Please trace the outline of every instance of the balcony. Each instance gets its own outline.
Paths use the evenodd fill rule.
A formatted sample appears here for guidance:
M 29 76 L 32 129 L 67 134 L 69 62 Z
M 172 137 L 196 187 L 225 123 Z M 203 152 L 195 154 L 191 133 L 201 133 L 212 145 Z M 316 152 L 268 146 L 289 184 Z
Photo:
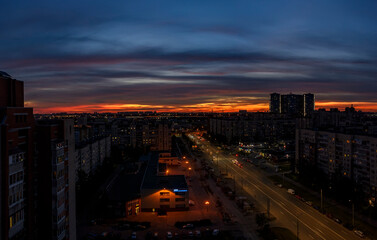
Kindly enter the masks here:
M 24 220 L 22 220 L 20 221 L 13 226 L 11 226 L 13 227 L 9 229 L 9 238 L 11 238 L 23 230 L 24 230 Z
M 58 234 L 57 240 L 63 240 L 65 238 L 66 232 L 64 229 L 59 235 Z

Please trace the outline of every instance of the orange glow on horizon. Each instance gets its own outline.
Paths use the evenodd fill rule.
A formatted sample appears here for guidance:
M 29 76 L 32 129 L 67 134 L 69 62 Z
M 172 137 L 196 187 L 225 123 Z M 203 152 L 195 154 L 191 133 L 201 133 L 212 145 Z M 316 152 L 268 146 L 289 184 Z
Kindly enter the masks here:
M 110 112 L 114 113 L 118 112 L 137 111 L 146 111 L 169 112 L 237 112 L 240 110 L 246 110 L 250 112 L 267 112 L 269 109 L 269 103 L 248 104 L 246 103 L 203 103 L 197 104 L 176 106 L 170 105 L 122 104 L 103 104 L 81 105 L 54 107 L 35 107 L 36 104 L 31 102 L 25 102 L 25 107 L 34 107 L 34 112 L 42 114 L 64 112 L 71 113 L 94 112 L 102 113 L 105 112 Z M 345 107 L 349 107 L 353 104 L 356 110 L 361 110 L 367 112 L 377 112 L 377 103 L 369 102 L 334 102 L 316 101 L 316 109 L 323 108 L 328 110 L 331 108 L 338 108 L 343 111 Z

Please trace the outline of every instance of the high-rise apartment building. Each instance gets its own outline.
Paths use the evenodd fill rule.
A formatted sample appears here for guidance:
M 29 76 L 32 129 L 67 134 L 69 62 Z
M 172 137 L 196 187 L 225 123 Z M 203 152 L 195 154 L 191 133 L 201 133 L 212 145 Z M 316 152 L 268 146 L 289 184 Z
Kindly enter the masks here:
M 304 116 L 306 116 L 310 115 L 314 112 L 315 108 L 315 98 L 314 94 L 308 93 L 303 95 L 304 99 Z
M 281 113 L 281 95 L 277 93 L 272 93 L 270 96 L 270 112 L 273 113 Z
M 348 178 L 362 186 L 363 191 L 371 196 L 374 202 L 376 200 L 377 194 L 377 137 L 373 136 L 366 136 L 354 134 L 342 133 L 331 131 L 321 131 L 309 129 L 296 129 L 296 164 L 298 170 L 304 166 L 307 168 L 316 167 L 331 179 L 341 175 Z
M 130 125 L 130 142 L 132 147 L 134 148 L 138 147 L 142 148 L 149 147 L 151 151 L 163 151 L 167 152 L 171 151 L 171 140 L 172 136 L 171 131 L 171 126 L 168 122 L 158 121 L 146 119 L 135 119 Z
M 281 95 L 278 93 L 272 93 L 270 96 L 270 113 L 280 113 L 293 115 L 300 116 L 306 116 L 310 114 L 314 111 L 315 105 L 315 99 L 314 94 L 309 93 L 304 95 L 292 94 Z
M 304 114 L 304 99 L 303 95 L 292 94 L 288 94 L 286 95 L 281 95 L 281 113 L 291 114 L 294 115 L 298 115 L 303 116 Z
M 38 235 L 38 239 L 67 240 L 76 239 L 75 188 L 75 176 L 76 172 L 75 165 L 75 155 L 74 124 L 73 119 L 65 119 L 63 120 L 40 120 L 36 122 L 36 153 L 36 170 L 35 174 L 38 181 L 37 202 L 37 219 L 39 228 Z
M 4 240 L 13 239 L 33 239 L 35 220 L 33 190 L 34 192 L 33 171 L 33 133 L 34 125 L 33 108 L 24 108 L 24 99 L 23 82 L 14 79 L 9 75 L 0 71 L 0 171 L 0 192 L 1 196 L 0 209 L 0 238 Z

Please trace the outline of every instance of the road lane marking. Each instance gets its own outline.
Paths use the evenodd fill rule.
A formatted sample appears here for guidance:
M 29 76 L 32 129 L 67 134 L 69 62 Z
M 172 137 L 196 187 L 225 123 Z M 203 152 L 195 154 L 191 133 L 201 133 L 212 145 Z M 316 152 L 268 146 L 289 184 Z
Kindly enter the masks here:
M 291 204 L 295 206 L 299 211 L 303 213 L 317 221 L 318 223 L 332 232 L 342 239 L 346 240 L 346 239 L 330 228 L 322 223 L 314 217 L 305 212 L 305 211 L 298 206 L 293 203 L 290 202 L 270 187 L 257 178 L 253 178 L 268 190 L 274 193 L 280 197 L 286 200 Z M 229 161 L 227 161 L 227 163 L 228 167 L 232 169 L 234 172 L 243 171 L 243 173 L 249 176 L 251 176 L 252 175 L 245 170 L 243 169 L 235 169 L 235 166 L 231 165 Z M 296 218 L 298 214 L 291 213 L 293 212 L 288 211 L 288 209 L 281 205 L 279 202 L 272 198 L 270 198 L 272 201 L 279 205 L 287 212 Z M 267 196 L 269 196 L 261 188 L 254 183 L 253 184 L 250 180 L 246 179 L 247 182 L 252 185 L 261 192 Z M 326 239 L 323 237 L 305 223 L 300 220 L 298 221 L 300 222 L 319 236 L 323 239 Z
M 298 214 L 303 215 L 305 214 L 309 218 L 314 220 L 319 225 L 326 229 L 328 231 L 336 235 L 341 239 L 346 239 L 340 235 L 335 231 L 328 226 L 322 223 L 323 218 L 314 212 L 310 209 L 305 209 L 300 206 L 294 202 L 290 199 L 284 196 L 280 193 L 273 189 L 273 187 L 265 183 L 265 176 L 259 172 L 255 173 L 255 170 L 249 168 L 249 172 L 244 169 L 237 168 L 229 161 L 233 159 L 230 155 L 219 154 L 219 160 L 233 172 L 238 175 L 245 175 L 249 177 L 242 176 L 247 183 L 265 196 L 269 198 L 288 213 L 296 219 Z M 285 207 L 282 205 L 287 205 L 282 202 L 277 202 L 277 200 L 270 197 L 266 192 L 270 192 L 275 194 L 280 198 L 287 202 L 288 205 L 292 208 L 292 212 L 288 210 L 289 206 Z M 323 239 L 327 239 L 324 237 L 315 230 L 310 227 L 304 222 L 299 219 L 297 220 L 301 223 L 314 233 Z M 263 191 L 258 185 L 263 186 L 266 191 Z M 307 213 L 306 211 L 309 210 L 313 216 Z M 350 235 L 347 232 L 346 235 Z M 252 191 L 248 191 L 249 193 Z M 207 145 L 208 148 L 208 142 Z

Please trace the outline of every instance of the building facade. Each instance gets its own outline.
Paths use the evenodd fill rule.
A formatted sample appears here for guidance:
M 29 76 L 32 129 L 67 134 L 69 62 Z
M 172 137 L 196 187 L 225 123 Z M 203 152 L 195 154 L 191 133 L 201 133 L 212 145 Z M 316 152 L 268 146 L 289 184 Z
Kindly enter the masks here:
M 272 93 L 270 96 L 270 113 L 279 113 L 288 114 L 296 116 L 305 116 L 309 115 L 314 112 L 315 106 L 315 98 L 314 94 L 309 93 L 301 95 L 295 94 L 286 94 Z
M 159 175 L 159 156 L 156 154 L 151 154 L 148 161 L 148 165 L 145 172 L 141 186 L 140 195 L 141 193 L 141 207 L 142 211 L 174 211 L 189 210 L 189 189 L 184 175 L 168 175 L 170 176 L 162 175 L 164 176 Z
M 111 136 L 98 136 L 76 143 L 75 152 L 75 159 L 77 171 L 82 171 L 86 174 L 89 175 L 94 173 L 98 167 L 102 165 L 105 159 L 110 157 L 111 153 Z
M 72 118 L 63 120 L 45 120 L 37 121 L 36 126 L 36 170 L 36 176 L 38 180 L 38 192 L 37 190 L 38 205 L 37 220 L 40 227 L 38 233 L 38 238 L 42 239 L 63 240 L 68 240 L 76 239 L 75 178 L 76 169 L 75 169 L 74 146 L 74 127 Z
M 245 142 L 266 141 L 264 140 L 274 141 L 280 139 L 294 139 L 295 123 L 295 119 L 285 114 L 257 113 L 252 113 L 245 117 L 232 116 L 228 117 L 217 117 L 209 119 L 209 133 L 214 136 L 223 138 L 227 142 L 238 142 L 240 141 Z
M 331 179 L 336 176 L 341 175 L 350 179 L 361 186 L 363 191 L 371 196 L 375 201 L 377 184 L 377 137 L 353 134 L 340 133 L 331 131 L 322 131 L 307 129 L 296 129 L 296 160 L 297 172 L 302 165 L 316 167 L 324 173 Z
M 1 193 L 0 238 L 5 240 L 12 239 L 33 239 L 35 223 L 34 204 L 33 160 L 33 135 L 34 125 L 33 108 L 24 108 L 23 82 L 14 79 L 9 75 L 0 71 L 0 159 L 1 163 L 0 186 Z

